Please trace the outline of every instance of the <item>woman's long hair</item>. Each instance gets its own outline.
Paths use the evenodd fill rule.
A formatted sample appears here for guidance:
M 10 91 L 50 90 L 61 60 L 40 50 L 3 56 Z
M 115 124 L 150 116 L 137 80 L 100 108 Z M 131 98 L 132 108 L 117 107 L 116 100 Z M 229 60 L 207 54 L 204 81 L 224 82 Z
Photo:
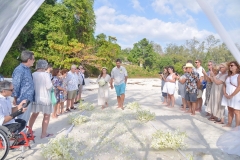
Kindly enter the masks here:
M 232 61 L 228 63 L 228 76 L 231 76 L 232 75 L 232 71 L 230 71 L 230 66 L 232 63 L 236 65 L 237 67 L 237 72 L 235 72 L 239 74 L 240 72 L 240 67 L 237 61 Z
M 106 74 L 107 74 L 107 69 L 106 68 L 102 68 L 100 75 L 99 79 L 100 78 L 103 76 L 103 69 L 105 69 L 106 70 Z

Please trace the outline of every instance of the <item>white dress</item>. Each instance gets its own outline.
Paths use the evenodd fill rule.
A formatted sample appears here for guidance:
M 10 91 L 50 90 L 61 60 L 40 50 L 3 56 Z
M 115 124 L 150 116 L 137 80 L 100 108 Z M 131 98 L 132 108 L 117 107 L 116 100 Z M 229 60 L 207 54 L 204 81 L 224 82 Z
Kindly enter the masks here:
M 97 83 L 101 80 L 104 80 L 106 82 L 105 85 L 101 86 L 99 84 L 98 93 L 98 105 L 105 105 L 106 102 L 108 102 L 109 94 L 109 87 L 108 83 L 110 82 L 110 76 L 107 74 L 104 79 L 102 76 L 101 79 L 99 75 L 99 78 L 98 76 Z
M 44 114 L 48 114 L 52 113 L 53 109 L 53 107 L 51 101 L 50 91 L 51 91 L 53 87 L 49 74 L 45 72 L 35 72 L 32 74 L 33 78 L 35 93 L 35 99 L 33 103 L 32 110 L 32 112 L 37 113 L 37 112 L 41 112 Z
M 224 106 L 228 106 L 237 110 L 240 110 L 240 92 L 238 92 L 233 98 L 229 99 L 228 99 L 223 95 L 222 101 L 222 105 Z M 235 91 L 236 87 L 236 86 L 240 85 L 239 83 L 238 85 L 238 76 L 240 76 L 239 74 L 234 74 L 236 75 L 230 76 L 228 77 L 225 82 L 226 84 L 226 92 L 229 96 L 230 95 Z
M 174 74 L 169 75 L 166 79 L 167 81 L 167 83 L 166 81 L 163 89 L 163 92 L 167 93 L 171 95 L 175 93 L 175 90 L 176 86 L 174 85 L 176 85 L 174 81 L 174 83 L 172 82 L 168 82 L 168 80 L 173 80 L 172 75 Z

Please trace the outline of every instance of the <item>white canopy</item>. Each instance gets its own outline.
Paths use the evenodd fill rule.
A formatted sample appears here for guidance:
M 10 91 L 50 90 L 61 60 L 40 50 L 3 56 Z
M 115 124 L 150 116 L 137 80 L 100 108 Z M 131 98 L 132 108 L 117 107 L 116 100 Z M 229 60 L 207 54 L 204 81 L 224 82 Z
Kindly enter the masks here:
M 9 50 L 12 45 L 12 44 L 21 31 L 24 26 L 26 25 L 29 20 L 38 9 L 44 1 L 45 0 L 0 0 L 0 51 L 0 67 L 5 56 Z

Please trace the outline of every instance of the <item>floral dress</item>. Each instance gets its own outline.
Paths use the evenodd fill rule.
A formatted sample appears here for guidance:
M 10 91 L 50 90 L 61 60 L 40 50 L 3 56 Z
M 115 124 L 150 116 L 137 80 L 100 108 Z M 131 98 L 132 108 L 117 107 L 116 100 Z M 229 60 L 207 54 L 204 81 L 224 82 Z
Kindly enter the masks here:
M 52 83 L 54 87 L 54 91 L 57 101 L 58 104 L 62 98 L 61 96 L 60 98 L 60 93 L 61 91 L 57 88 L 62 86 L 62 81 L 59 77 L 55 76 L 54 76 L 52 80 Z

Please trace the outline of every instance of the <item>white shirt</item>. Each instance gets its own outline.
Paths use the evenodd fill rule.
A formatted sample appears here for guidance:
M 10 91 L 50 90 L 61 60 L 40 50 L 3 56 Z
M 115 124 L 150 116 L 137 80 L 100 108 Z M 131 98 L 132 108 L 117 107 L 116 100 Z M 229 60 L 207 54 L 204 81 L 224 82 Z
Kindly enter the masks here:
M 201 72 L 205 69 L 201 66 L 198 68 L 196 68 L 196 72 L 199 74 L 199 78 L 204 76 L 205 75 Z
M 0 94 L 0 124 L 3 125 L 5 125 L 15 123 L 15 120 L 13 119 L 8 122 L 4 124 L 3 124 L 4 120 L 5 115 L 6 116 L 9 116 L 12 112 L 12 105 L 9 97 L 5 97 Z
M 67 84 L 67 91 L 73 91 L 78 89 L 79 79 L 77 74 L 75 73 L 71 73 L 73 72 L 69 71 L 66 78 Z
M 111 78 L 115 79 L 114 80 L 114 85 L 119 85 L 123 83 L 125 83 L 125 77 L 126 77 L 128 76 L 127 71 L 125 68 L 126 67 L 121 66 L 118 68 L 117 66 L 113 68 L 111 72 Z

